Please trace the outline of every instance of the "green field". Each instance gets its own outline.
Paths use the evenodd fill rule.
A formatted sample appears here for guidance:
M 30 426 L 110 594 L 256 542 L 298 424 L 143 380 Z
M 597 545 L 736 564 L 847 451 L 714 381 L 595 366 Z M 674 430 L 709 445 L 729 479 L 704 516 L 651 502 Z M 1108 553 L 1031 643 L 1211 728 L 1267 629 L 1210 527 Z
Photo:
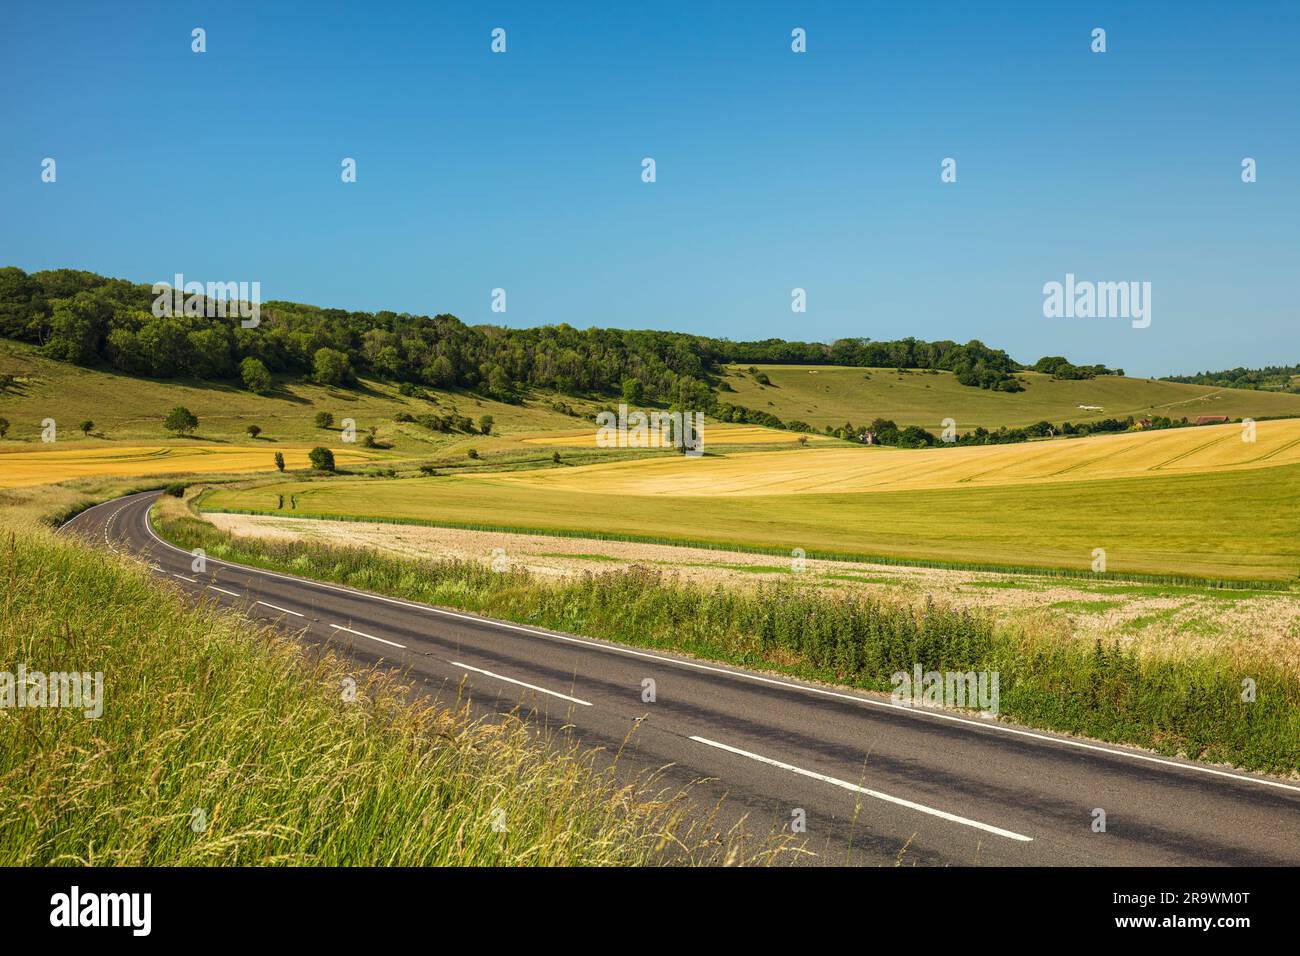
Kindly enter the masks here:
M 394 385 L 363 379 L 353 388 L 324 387 L 305 380 L 280 380 L 271 395 L 259 396 L 233 384 L 133 377 L 108 370 L 82 368 L 44 358 L 36 348 L 0 339 L 0 372 L 19 376 L 18 385 L 0 395 L 0 415 L 12 423 L 0 450 L 23 441 L 40 446 L 41 420 L 54 417 L 60 429 L 60 448 L 82 439 L 77 424 L 88 419 L 96 425 L 89 446 L 112 442 L 152 443 L 174 437 L 161 424 L 174 405 L 186 405 L 201 421 L 193 441 L 248 443 L 245 427 L 259 424 L 270 453 L 277 442 L 337 444 L 339 422 L 346 417 L 354 418 L 360 435 L 373 424 L 379 427 L 377 438 L 399 456 L 425 455 L 468 444 L 487 452 L 499 447 L 517 448 L 509 434 L 573 428 L 584 421 L 558 412 L 548 406 L 553 396 L 537 394 L 521 405 L 507 404 L 469 394 L 427 390 L 433 401 L 400 395 Z M 393 422 L 398 413 L 444 415 L 455 412 L 478 421 L 483 414 L 494 417 L 493 436 L 434 433 L 416 424 Z M 312 421 L 320 410 L 334 415 L 335 430 L 317 429 Z M 586 407 L 581 400 L 565 398 L 571 406 Z
M 764 387 L 744 367 L 730 366 L 724 380 L 734 391 L 719 393 L 725 401 L 774 414 L 784 421 L 804 421 L 816 427 L 867 424 L 877 417 L 893 420 L 900 426 L 918 425 L 938 434 L 944 418 L 953 418 L 960 433 L 979 427 L 1025 426 L 1045 420 L 1058 425 L 1068 420 L 1077 423 L 1108 418 L 1167 416 L 1174 418 L 1220 415 L 1232 417 L 1300 416 L 1300 394 L 1209 387 L 1114 376 L 1078 381 L 1058 381 L 1039 373 L 1019 373 L 1028 386 L 1021 393 L 998 392 L 960 385 L 952 373 L 825 366 L 768 365 L 754 366 L 772 382 Z M 1087 411 L 1078 405 L 1101 405 L 1102 411 Z
M 1211 579 L 1295 582 L 1300 571 L 1300 546 L 1295 516 L 1300 506 L 1300 465 L 1238 472 L 1096 480 L 1038 485 L 842 494 L 673 496 L 599 493 L 597 484 L 586 490 L 558 489 L 481 476 L 397 480 L 349 479 L 274 482 L 248 487 L 215 488 L 203 501 L 204 508 L 275 513 L 279 495 L 296 497 L 296 515 L 407 521 L 756 548 L 781 553 L 799 547 L 812 554 L 987 566 L 1054 568 L 1089 573 L 1094 548 L 1106 549 L 1108 572 Z

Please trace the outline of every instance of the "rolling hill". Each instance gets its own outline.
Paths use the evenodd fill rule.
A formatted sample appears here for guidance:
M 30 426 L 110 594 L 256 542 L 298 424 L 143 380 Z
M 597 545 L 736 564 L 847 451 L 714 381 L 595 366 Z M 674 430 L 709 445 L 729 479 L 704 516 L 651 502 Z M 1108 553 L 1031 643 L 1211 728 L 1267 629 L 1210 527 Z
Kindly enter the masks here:
M 849 421 L 862 426 L 877 418 L 891 419 L 901 427 L 913 424 L 937 433 L 944 418 L 952 418 L 962 434 L 979 426 L 987 428 L 1026 426 L 1045 420 L 1054 424 L 1161 415 L 1174 418 L 1219 415 L 1242 417 L 1300 416 L 1300 395 L 1204 386 L 1118 376 L 1104 376 L 1082 380 L 1060 380 L 1032 371 L 1017 374 L 1027 384 L 1023 392 L 1003 392 L 962 386 L 951 372 L 924 370 L 868 369 L 837 366 L 775 365 L 753 366 L 772 383 L 765 386 L 743 366 L 727 366 L 723 380 L 733 391 L 721 393 L 725 400 L 770 413 L 786 421 L 803 421 L 820 429 L 827 425 L 839 426 Z
M 58 422 L 60 447 L 82 440 L 76 426 L 85 419 L 95 422 L 93 434 L 115 442 L 155 442 L 173 437 L 161 425 L 169 409 L 178 404 L 188 407 L 201 422 L 195 437 L 211 442 L 247 442 L 246 427 L 253 423 L 263 428 L 262 441 L 330 445 L 338 441 L 337 423 L 348 416 L 355 420 L 359 434 L 376 425 L 379 439 L 394 455 L 419 456 L 471 439 L 480 447 L 492 447 L 495 439 L 475 434 L 433 432 L 414 423 L 395 422 L 396 415 L 461 414 L 477 423 L 484 414 L 494 417 L 493 435 L 573 428 L 580 421 L 551 407 L 552 396 L 539 392 L 517 405 L 463 392 L 423 388 L 425 398 L 402 395 L 394 384 L 363 378 L 351 387 L 322 386 L 300 377 L 280 376 L 272 393 L 260 396 L 238 386 L 207 381 L 144 378 L 100 368 L 85 368 L 46 358 L 33 346 L 0 339 L 0 373 L 18 376 L 16 384 L 0 395 L 0 414 L 11 423 L 6 441 L 0 442 L 0 452 L 18 442 L 40 444 L 41 421 L 49 416 Z M 316 428 L 313 418 L 321 411 L 329 412 L 337 422 L 333 431 Z M 565 402 L 576 411 L 591 404 L 568 397 Z

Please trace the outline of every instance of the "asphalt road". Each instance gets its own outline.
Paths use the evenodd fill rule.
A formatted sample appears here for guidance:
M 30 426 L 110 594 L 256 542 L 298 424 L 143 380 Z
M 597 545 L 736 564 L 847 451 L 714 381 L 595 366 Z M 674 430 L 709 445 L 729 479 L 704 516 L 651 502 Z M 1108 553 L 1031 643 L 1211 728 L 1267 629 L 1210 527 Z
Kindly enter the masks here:
M 504 711 L 520 708 L 543 725 L 620 755 L 620 767 L 632 771 L 663 769 L 664 786 L 691 783 L 702 808 L 725 794 L 719 827 L 745 816 L 750 833 L 788 828 L 800 810 L 807 820 L 803 843 L 819 863 L 994 865 L 1300 865 L 1300 784 L 1155 756 L 1135 749 L 1077 740 L 988 719 L 896 706 L 888 699 L 541 630 L 208 559 L 206 574 L 191 571 L 191 555 L 159 540 L 146 519 L 155 491 L 100 504 L 64 526 L 102 547 L 147 559 L 157 575 L 184 591 L 281 626 L 307 640 L 343 645 L 361 662 L 385 662 L 402 668 L 439 700 L 469 693 L 479 706 Z M 1105 832 L 1093 830 L 1097 808 L 1105 810 Z M 655 701 L 642 700 L 646 680 L 654 681 Z

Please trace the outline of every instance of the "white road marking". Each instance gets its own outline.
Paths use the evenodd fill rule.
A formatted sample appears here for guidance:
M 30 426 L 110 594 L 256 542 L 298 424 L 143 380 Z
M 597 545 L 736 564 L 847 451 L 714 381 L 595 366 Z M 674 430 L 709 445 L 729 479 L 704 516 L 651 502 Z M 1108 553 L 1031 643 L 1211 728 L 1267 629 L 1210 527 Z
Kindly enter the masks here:
M 216 585 L 207 585 L 208 588 L 230 596 L 237 597 L 241 596 L 239 593 L 215 586 Z
M 335 624 L 329 624 L 330 627 L 385 644 L 398 648 L 406 649 L 406 645 L 401 644 L 385 639 L 381 638 L 347 627 Z
M 183 575 L 178 573 L 172 572 L 172 576 L 193 583 L 198 583 L 197 579 Z
M 502 681 L 520 686 L 574 703 L 585 706 L 593 706 L 590 702 L 528 683 L 500 675 L 490 671 L 478 668 L 456 661 L 447 661 L 452 665 Z
M 283 613 L 299 617 L 303 617 L 305 616 L 301 613 L 277 606 L 261 600 L 257 600 L 255 603 Z
M 945 720 L 973 728 L 1033 739 L 1064 747 L 1070 747 L 1228 779 L 1240 783 L 1255 784 L 1300 793 L 1300 786 L 1262 777 L 1255 777 L 1190 762 L 1183 762 L 1018 728 L 997 722 L 976 720 L 929 709 L 920 710 L 892 702 L 720 667 L 685 659 L 672 658 L 619 645 L 550 632 L 479 616 L 471 615 L 270 571 L 232 562 L 209 560 L 213 563 L 305 586 L 418 610 L 425 613 L 478 623 L 543 638 L 575 644 L 607 652 L 656 661 L 668 665 L 724 675 L 734 678 L 889 710 L 917 719 Z M 153 529 L 146 511 L 145 525 L 148 532 L 159 544 L 182 555 L 190 554 L 162 539 Z
M 1032 842 L 1033 838 L 1017 833 L 867 788 L 839 779 L 808 770 L 780 761 L 698 736 L 690 736 L 691 740 L 797 774 L 894 804 L 1021 842 Z

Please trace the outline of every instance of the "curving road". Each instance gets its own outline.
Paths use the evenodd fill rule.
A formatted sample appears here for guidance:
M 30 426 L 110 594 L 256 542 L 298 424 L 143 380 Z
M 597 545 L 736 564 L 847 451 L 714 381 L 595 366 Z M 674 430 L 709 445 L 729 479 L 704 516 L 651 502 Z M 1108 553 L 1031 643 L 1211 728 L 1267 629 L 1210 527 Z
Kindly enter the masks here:
M 361 662 L 384 662 L 404 668 L 433 697 L 447 701 L 468 692 L 480 707 L 506 711 L 521 707 L 542 724 L 614 753 L 628 769 L 662 770 L 663 787 L 691 783 L 702 808 L 726 795 L 719 830 L 745 815 L 750 833 L 787 828 L 801 810 L 806 820 L 805 845 L 820 863 L 1000 865 L 1300 865 L 1300 784 L 1159 757 L 1131 748 L 1098 744 L 978 718 L 898 707 L 885 699 L 499 621 L 209 559 L 204 575 L 191 572 L 191 555 L 158 539 L 146 519 L 157 491 L 101 503 L 64 526 L 99 546 L 145 559 L 157 575 L 191 595 L 275 623 L 306 640 L 343 645 Z M 1093 831 L 1094 808 L 1105 809 L 1106 832 Z M 655 701 L 642 702 L 646 680 L 654 680 Z

